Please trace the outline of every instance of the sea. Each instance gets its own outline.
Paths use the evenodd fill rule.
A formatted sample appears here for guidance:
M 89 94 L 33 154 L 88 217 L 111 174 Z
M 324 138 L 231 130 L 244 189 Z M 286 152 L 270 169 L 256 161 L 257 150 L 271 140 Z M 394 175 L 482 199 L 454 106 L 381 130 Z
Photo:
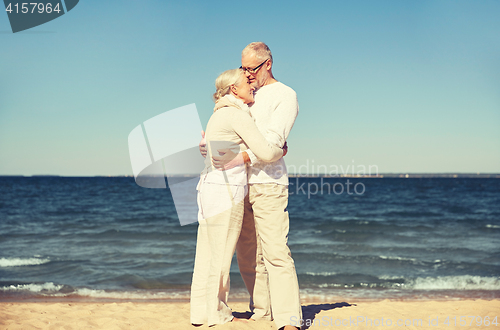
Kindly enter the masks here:
M 294 177 L 290 179 L 288 209 L 290 217 L 289 246 L 294 260 L 303 301 L 413 300 L 500 299 L 500 178 L 396 178 Z M 138 186 L 132 177 L 0 177 L 0 301 L 39 300 L 130 301 L 188 301 L 196 246 L 197 223 L 180 225 L 169 189 L 149 189 Z M 230 300 L 247 300 L 248 296 L 234 259 L 232 264 Z

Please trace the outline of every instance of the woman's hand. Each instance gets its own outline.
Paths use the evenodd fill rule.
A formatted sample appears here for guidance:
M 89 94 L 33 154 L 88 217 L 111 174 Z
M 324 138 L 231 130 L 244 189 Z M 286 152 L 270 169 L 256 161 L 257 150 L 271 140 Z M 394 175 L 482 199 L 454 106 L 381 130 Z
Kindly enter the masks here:
M 288 150 L 287 142 L 285 140 L 285 142 L 282 148 L 283 150 L 283 157 L 287 154 Z
M 227 170 L 236 167 L 236 166 L 244 164 L 244 159 L 242 153 L 235 153 L 228 149 L 218 149 L 219 156 L 212 156 L 212 162 L 215 168 L 219 170 Z
M 202 138 L 199 144 L 199 149 L 201 154 L 205 159 L 207 155 L 206 141 L 205 136 L 205 132 L 202 130 L 201 132 Z

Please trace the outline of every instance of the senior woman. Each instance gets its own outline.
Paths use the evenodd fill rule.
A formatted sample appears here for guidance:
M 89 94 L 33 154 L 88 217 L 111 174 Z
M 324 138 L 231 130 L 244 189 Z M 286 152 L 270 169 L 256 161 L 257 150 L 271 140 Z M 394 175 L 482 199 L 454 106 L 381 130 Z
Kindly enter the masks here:
M 267 162 L 275 161 L 283 156 L 283 150 L 267 141 L 257 128 L 249 113 L 247 105 L 254 102 L 254 88 L 248 82 L 242 70 L 234 69 L 223 72 L 215 81 L 216 91 L 213 96 L 215 101 L 214 111 L 207 125 L 205 136 L 207 143 L 208 152 L 198 186 L 199 223 L 197 241 L 195 262 L 191 290 L 191 323 L 195 325 L 207 324 L 208 326 L 225 323 L 233 320 L 232 310 L 227 306 L 230 282 L 229 272 L 237 241 L 241 230 L 244 206 L 244 198 L 247 192 L 247 179 L 246 168 L 244 164 L 222 171 L 216 170 L 211 160 L 213 155 L 222 149 L 229 149 L 236 154 L 249 148 L 260 159 Z

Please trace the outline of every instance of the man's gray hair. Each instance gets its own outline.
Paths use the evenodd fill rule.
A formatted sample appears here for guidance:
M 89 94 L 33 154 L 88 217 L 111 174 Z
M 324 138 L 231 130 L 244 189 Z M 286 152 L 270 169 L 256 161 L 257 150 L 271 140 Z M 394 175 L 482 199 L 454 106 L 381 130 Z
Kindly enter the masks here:
M 264 61 L 268 59 L 270 59 L 272 63 L 273 61 L 272 55 L 271 51 L 267 45 L 263 42 L 252 42 L 245 47 L 242 52 L 242 56 L 244 56 L 250 53 L 254 54 L 259 61 Z

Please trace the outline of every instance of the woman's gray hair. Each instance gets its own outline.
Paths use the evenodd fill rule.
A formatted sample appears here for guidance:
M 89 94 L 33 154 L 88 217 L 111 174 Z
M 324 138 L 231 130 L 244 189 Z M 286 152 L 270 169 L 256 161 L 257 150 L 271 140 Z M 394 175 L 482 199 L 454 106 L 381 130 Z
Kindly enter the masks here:
M 222 72 L 217 78 L 215 82 L 216 91 L 213 95 L 214 102 L 216 102 L 222 97 L 230 93 L 230 87 L 233 85 L 239 85 L 243 77 L 244 77 L 242 69 L 232 69 Z
M 268 46 L 263 42 L 252 42 L 244 48 L 242 52 L 242 56 L 244 56 L 250 53 L 254 54 L 259 61 L 262 62 L 268 59 L 270 59 L 272 63 L 273 59 L 272 54 Z

